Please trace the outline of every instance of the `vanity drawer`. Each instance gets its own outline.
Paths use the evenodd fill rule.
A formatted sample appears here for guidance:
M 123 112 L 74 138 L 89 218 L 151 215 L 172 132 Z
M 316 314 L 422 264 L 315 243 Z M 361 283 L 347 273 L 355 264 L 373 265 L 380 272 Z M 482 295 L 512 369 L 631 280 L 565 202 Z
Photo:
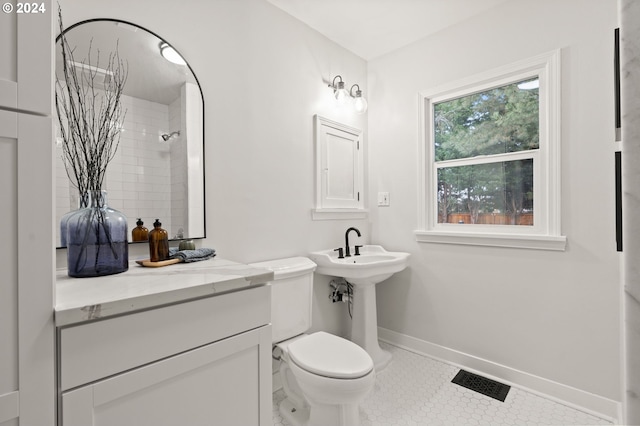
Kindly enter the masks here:
M 259 327 L 270 323 L 271 286 L 265 285 L 249 289 L 182 303 L 165 307 L 71 327 L 58 329 L 59 367 L 59 388 L 64 391 L 91 382 L 155 361 Z

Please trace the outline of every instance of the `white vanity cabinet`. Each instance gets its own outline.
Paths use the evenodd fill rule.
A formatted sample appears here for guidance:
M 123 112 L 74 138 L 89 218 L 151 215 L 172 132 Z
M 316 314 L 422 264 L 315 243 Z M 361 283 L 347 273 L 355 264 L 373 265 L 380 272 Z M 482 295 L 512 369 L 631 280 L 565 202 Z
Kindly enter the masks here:
M 261 379 L 260 352 L 271 343 L 265 343 L 265 335 L 271 335 L 267 326 L 259 329 L 247 332 L 116 376 L 63 393 L 62 398 L 62 422 L 65 426 L 122 425 L 156 426 L 163 425 L 265 425 L 272 420 L 261 415 L 260 404 L 266 402 L 261 400 L 259 390 L 261 383 L 267 383 Z
M 255 284 L 241 289 L 120 315 L 105 317 L 93 320 L 62 325 L 57 328 L 58 360 L 58 426 L 139 426 L 272 425 L 270 285 Z M 103 305 L 92 305 L 89 309 L 100 310 Z M 132 305 L 141 300 L 134 297 Z

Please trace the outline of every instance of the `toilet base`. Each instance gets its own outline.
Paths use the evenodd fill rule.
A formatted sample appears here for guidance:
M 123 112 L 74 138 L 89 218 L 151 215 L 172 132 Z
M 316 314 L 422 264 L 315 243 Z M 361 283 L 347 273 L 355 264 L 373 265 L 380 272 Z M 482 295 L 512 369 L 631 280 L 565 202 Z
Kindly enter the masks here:
M 375 368 L 377 372 L 379 372 L 386 368 L 393 358 L 392 353 L 379 347 L 379 343 L 376 348 L 370 347 L 370 351 L 368 351 L 374 361 Z
M 360 423 L 359 406 L 330 406 L 321 404 L 316 407 L 312 417 L 310 408 L 298 408 L 292 401 L 287 398 L 279 404 L 279 411 L 284 420 L 292 426 L 324 426 L 331 425 L 358 426 Z
M 303 426 L 307 424 L 309 419 L 310 413 L 310 408 L 299 408 L 294 405 L 292 401 L 287 398 L 279 403 L 279 411 L 281 415 L 286 421 L 288 423 L 293 426 Z

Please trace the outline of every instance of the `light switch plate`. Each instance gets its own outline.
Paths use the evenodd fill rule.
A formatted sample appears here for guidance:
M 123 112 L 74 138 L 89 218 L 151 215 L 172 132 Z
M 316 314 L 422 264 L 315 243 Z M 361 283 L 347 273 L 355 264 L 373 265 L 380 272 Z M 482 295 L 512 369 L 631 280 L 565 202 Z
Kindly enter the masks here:
M 389 192 L 378 192 L 378 206 L 389 206 L 390 204 L 389 196 Z

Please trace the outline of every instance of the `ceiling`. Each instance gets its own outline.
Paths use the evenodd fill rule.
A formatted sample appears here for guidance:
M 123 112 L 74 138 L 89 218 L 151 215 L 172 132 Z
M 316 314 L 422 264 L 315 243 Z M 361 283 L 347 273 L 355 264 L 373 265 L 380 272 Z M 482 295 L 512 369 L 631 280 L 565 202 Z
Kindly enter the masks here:
M 441 30 L 470 18 L 509 0 L 266 0 L 273 4 L 345 48 L 366 60 L 370 60 L 409 44 Z

